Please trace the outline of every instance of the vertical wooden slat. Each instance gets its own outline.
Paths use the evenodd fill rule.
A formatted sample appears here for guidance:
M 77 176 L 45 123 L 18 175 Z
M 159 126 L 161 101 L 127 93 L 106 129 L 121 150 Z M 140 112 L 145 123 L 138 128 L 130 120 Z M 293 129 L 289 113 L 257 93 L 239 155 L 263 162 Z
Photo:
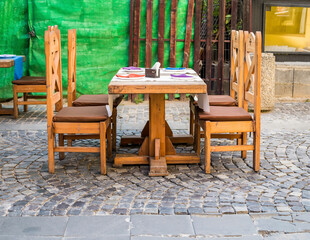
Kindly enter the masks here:
M 251 8 L 250 10 L 251 4 L 251 0 L 243 0 L 243 30 L 246 31 L 250 31 L 250 16 Z
M 171 0 L 171 21 L 170 40 L 170 67 L 175 67 L 176 63 L 176 37 L 177 19 L 177 0 Z
M 141 0 L 135 0 L 134 20 L 134 35 L 133 54 L 133 66 L 139 67 L 139 62 L 140 44 L 140 29 L 141 11 Z M 132 94 L 131 99 L 131 101 L 133 101 L 137 98 L 137 94 Z
M 206 48 L 206 71 L 205 69 L 206 75 L 206 81 L 208 85 L 208 91 L 210 94 L 211 90 L 211 78 L 212 58 L 212 49 L 213 21 L 213 0 L 208 0 L 207 13 L 207 29 Z
M 134 25 L 134 36 L 133 55 L 133 66 L 139 67 L 139 59 L 140 41 L 140 29 L 141 11 L 141 0 L 135 0 L 135 13 L 134 20 L 135 18 Z
M 238 0 L 231 0 L 231 30 L 237 30 L 237 25 L 238 9 Z
M 133 55 L 132 50 L 133 52 L 133 38 L 134 22 L 134 0 L 130 0 L 130 21 L 129 38 L 129 58 L 128 65 L 131 66 L 132 66 L 133 62 L 133 58 L 132 60 Z
M 176 63 L 176 39 L 177 21 L 177 6 L 178 0 L 171 0 L 171 15 L 170 40 L 170 57 L 169 66 L 171 67 L 175 67 Z M 174 98 L 174 94 L 169 94 L 169 100 L 173 100 Z
M 184 48 L 183 63 L 183 67 L 189 67 L 189 61 L 190 51 L 191 41 L 192 25 L 193 21 L 194 5 L 194 0 L 190 0 L 188 1 L 187 16 L 186 28 L 185 39 Z
M 146 68 L 150 68 L 151 67 L 152 55 L 152 27 L 153 9 L 153 0 L 147 0 L 146 27 L 146 37 L 145 56 L 145 66 Z M 148 100 L 149 98 L 149 94 L 144 94 L 144 100 Z
M 218 65 L 217 72 L 218 74 L 217 79 L 218 77 L 217 91 L 216 91 L 219 95 L 223 94 L 223 85 L 224 65 L 224 52 L 225 28 L 225 10 L 226 0 L 221 0 L 223 1 L 219 1 L 219 32 L 218 51 Z
M 200 53 L 200 46 L 201 38 L 200 33 L 201 35 L 201 10 L 202 4 L 201 0 L 196 0 L 195 13 L 195 26 L 194 45 L 194 69 L 199 75 L 199 71 Z
M 152 48 L 152 25 L 153 7 L 153 0 L 147 0 L 147 5 L 146 24 L 146 37 L 145 56 L 145 66 L 146 68 L 150 68 L 151 66 Z
M 165 0 L 160 0 L 159 3 L 158 27 L 158 62 L 160 62 L 160 63 L 163 68 L 164 60 L 164 43 L 165 25 Z

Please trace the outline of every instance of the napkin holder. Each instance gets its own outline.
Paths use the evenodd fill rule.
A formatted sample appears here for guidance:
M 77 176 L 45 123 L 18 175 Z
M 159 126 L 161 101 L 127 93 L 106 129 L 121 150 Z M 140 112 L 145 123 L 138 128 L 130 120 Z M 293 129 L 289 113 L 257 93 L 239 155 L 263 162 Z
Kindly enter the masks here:
M 149 68 L 145 68 L 145 77 L 152 78 L 160 78 L 160 69 L 156 70 L 156 69 Z M 158 72 L 158 74 L 155 73 Z

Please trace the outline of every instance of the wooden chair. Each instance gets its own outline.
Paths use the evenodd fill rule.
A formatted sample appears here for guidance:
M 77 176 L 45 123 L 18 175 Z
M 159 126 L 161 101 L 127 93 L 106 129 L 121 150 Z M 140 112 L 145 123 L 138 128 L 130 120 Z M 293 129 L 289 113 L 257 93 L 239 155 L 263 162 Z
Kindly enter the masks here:
M 12 81 L 13 85 L 13 96 L 14 114 L 14 118 L 18 118 L 18 106 L 23 104 L 24 108 L 24 112 L 28 112 L 28 105 L 47 105 L 46 96 L 33 96 L 28 94 L 31 93 L 46 93 L 46 78 L 44 77 L 37 77 L 25 76 L 18 80 L 16 80 Z M 62 103 L 63 102 L 60 102 L 56 104 L 56 111 L 59 111 L 61 107 Z M 18 98 L 18 93 L 23 93 L 23 101 L 19 101 Z M 48 31 L 50 31 L 53 29 L 57 30 L 58 26 L 57 25 L 49 28 Z M 29 101 L 29 99 L 41 99 L 40 101 L 36 100 L 37 101 Z M 58 86 L 61 88 L 59 90 L 62 95 L 62 86 Z
M 84 106 L 82 107 L 89 106 L 105 106 L 109 104 L 109 99 L 108 94 L 92 95 L 83 95 L 76 99 L 76 29 L 68 30 L 68 106 L 79 107 Z M 123 95 L 116 97 L 113 99 L 112 122 L 112 149 L 116 151 L 116 141 L 117 119 L 117 108 L 123 99 Z
M 111 156 L 111 133 L 110 120 L 105 106 L 82 107 L 78 108 L 72 107 L 63 108 L 59 103 L 62 103 L 62 96 L 61 87 L 62 83 L 61 62 L 61 47 L 60 32 L 58 28 L 49 28 L 49 30 L 45 32 L 45 43 L 46 65 L 46 77 L 47 83 L 46 87 L 47 95 L 47 121 L 48 143 L 48 158 L 49 172 L 54 174 L 55 164 L 54 153 L 59 151 L 59 158 L 64 159 L 64 152 L 100 152 L 101 170 L 101 174 L 106 174 L 106 136 L 107 134 L 108 146 L 108 155 Z M 64 134 L 74 134 L 75 138 L 79 134 L 91 134 L 95 134 L 100 136 L 100 147 L 64 147 Z M 53 106 L 58 103 L 60 110 L 57 114 L 53 115 Z M 59 136 L 59 142 L 58 147 L 55 137 L 57 133 Z
M 243 31 L 238 31 L 232 30 L 231 35 L 231 61 L 230 78 L 231 80 L 230 95 L 208 95 L 209 105 L 212 106 L 235 106 L 242 107 L 243 101 L 243 81 L 238 81 L 242 72 L 238 69 L 243 67 L 241 63 L 242 63 L 243 51 Z M 190 134 L 193 135 L 194 118 L 195 114 L 195 110 L 197 103 L 191 96 L 190 98 Z
M 245 57 L 242 61 L 245 70 L 244 73 L 244 82 L 243 107 L 231 107 L 211 106 L 209 114 L 198 109 L 197 114 L 198 121 L 195 122 L 195 128 L 198 129 L 203 128 L 205 140 L 205 172 L 210 174 L 211 168 L 211 152 L 230 151 L 253 151 L 253 168 L 255 171 L 259 171 L 260 159 L 260 125 L 261 99 L 260 95 L 261 73 L 261 33 L 259 32 L 249 34 L 245 32 L 244 44 L 245 52 Z M 244 142 L 240 145 L 226 146 L 211 146 L 211 138 L 215 138 L 219 135 L 225 133 L 233 133 L 236 132 L 245 135 L 249 132 L 253 132 L 253 144 L 249 145 Z M 254 111 L 253 118 L 248 111 L 248 102 L 252 103 L 254 107 Z M 195 140 L 197 141 L 198 154 L 200 154 L 200 138 L 198 135 Z

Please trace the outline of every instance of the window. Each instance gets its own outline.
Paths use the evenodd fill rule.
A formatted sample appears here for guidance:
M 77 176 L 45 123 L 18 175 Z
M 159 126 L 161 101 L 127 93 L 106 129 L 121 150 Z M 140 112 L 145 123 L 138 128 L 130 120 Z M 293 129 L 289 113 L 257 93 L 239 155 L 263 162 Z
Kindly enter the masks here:
M 278 52 L 299 52 L 310 53 L 310 8 L 300 7 L 272 6 L 266 8 L 265 21 L 265 51 Z

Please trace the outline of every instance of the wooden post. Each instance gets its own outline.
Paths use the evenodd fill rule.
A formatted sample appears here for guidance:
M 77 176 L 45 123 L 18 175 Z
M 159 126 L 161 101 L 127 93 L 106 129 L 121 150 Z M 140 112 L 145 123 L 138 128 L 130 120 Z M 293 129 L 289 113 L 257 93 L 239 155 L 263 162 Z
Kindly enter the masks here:
M 158 58 L 158 62 L 160 62 L 162 67 L 164 66 L 164 43 L 165 25 L 165 0 L 159 0 L 158 20 Z
M 231 0 L 231 30 L 237 30 L 237 25 L 238 9 L 238 0 Z
M 194 69 L 198 75 L 199 73 L 200 54 L 200 45 L 201 39 L 200 35 L 201 31 L 201 12 L 202 4 L 201 0 L 196 0 L 195 13 L 195 26 L 194 45 Z
M 153 7 L 153 0 L 147 0 L 147 7 L 146 26 L 146 37 L 145 56 L 145 66 L 146 68 L 150 68 L 151 66 L 152 48 L 152 25 Z
M 130 21 L 129 38 L 129 56 L 128 65 L 131 66 L 133 65 L 133 38 L 134 22 L 134 0 L 130 0 Z
M 206 81 L 209 94 L 211 91 L 211 78 L 212 58 L 212 48 L 213 28 L 213 0 L 208 0 L 207 15 L 207 30 L 206 49 L 205 48 L 206 56 L 206 70 L 205 68 L 206 76 Z
M 186 26 L 185 41 L 184 46 L 183 63 L 183 67 L 184 67 L 188 68 L 189 66 L 190 48 L 191 44 L 192 23 L 193 23 L 194 4 L 194 0 L 190 0 L 188 1 L 187 18 Z
M 224 90 L 223 91 L 223 86 L 224 66 L 224 48 L 225 42 L 224 44 L 225 36 L 225 20 L 226 22 L 225 15 L 225 6 L 226 2 L 225 0 L 221 0 L 220 2 L 219 0 L 219 31 L 218 50 L 218 62 L 217 71 L 218 77 L 217 75 L 218 80 L 217 89 L 217 94 L 219 95 L 223 94 Z
M 133 52 L 133 66 L 138 67 L 139 67 L 139 62 L 140 44 L 140 31 L 141 13 L 141 0 L 135 0 L 135 8 L 134 23 L 134 27 Z M 128 95 L 128 101 L 131 96 L 131 100 L 133 103 L 138 96 L 137 94 L 133 94 L 131 95 L 132 96 Z

